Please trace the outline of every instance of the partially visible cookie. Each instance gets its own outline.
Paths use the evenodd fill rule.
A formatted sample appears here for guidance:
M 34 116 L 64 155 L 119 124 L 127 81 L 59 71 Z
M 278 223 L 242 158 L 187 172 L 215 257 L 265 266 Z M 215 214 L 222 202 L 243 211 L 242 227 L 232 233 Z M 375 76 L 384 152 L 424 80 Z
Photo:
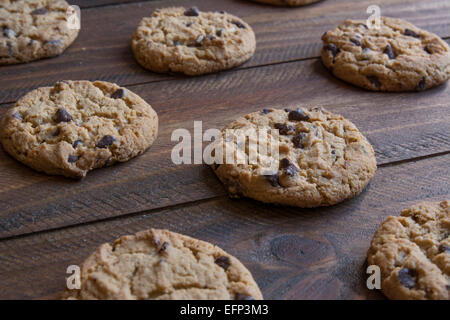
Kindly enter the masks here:
M 151 17 L 142 18 L 133 36 L 132 43 L 132 49 L 137 60 L 143 67 L 155 72 L 165 73 L 170 72 L 178 72 L 190 75 L 198 75 L 228 69 L 239 65 L 250 59 L 255 50 L 256 44 L 254 32 L 250 26 L 238 17 L 224 12 L 201 12 L 196 7 L 187 9 L 180 7 L 155 10 Z
M 385 219 L 375 234 L 368 252 L 368 264 L 380 266 L 382 279 L 381 288 L 384 294 L 391 299 L 439 299 L 450 300 L 450 200 L 439 202 L 424 202 L 402 211 L 400 216 L 390 216 Z
M 250 272 L 235 258 L 218 247 L 206 242 L 165 230 L 150 229 L 130 236 L 123 236 L 115 241 L 112 246 L 107 243 L 100 246 L 81 266 L 81 290 L 66 291 L 65 298 L 86 300 L 91 299 L 114 299 L 137 300 L 150 299 L 173 300 L 244 300 L 263 299 L 262 295 Z
M 77 37 L 79 30 L 72 27 L 69 23 L 69 18 L 77 16 L 75 11 L 65 0 L 2 0 L 0 3 L 0 64 L 14 64 L 28 62 L 39 59 L 56 56 L 62 53 Z
M 450 47 L 436 35 L 421 29 L 405 21 L 398 19 L 382 17 L 380 21 L 380 29 L 369 28 L 364 20 L 348 20 L 341 24 L 334 30 L 326 32 L 322 37 L 324 45 L 322 51 L 322 60 L 324 64 L 336 77 L 360 87 L 375 91 L 421 91 L 442 84 L 450 78 Z
M 217 140 L 216 144 L 222 147 L 223 160 L 218 164 L 212 165 L 215 172 L 232 196 L 246 196 L 263 202 L 302 207 L 312 207 L 332 205 L 357 195 L 362 191 L 376 172 L 376 162 L 372 146 L 351 122 L 340 116 L 317 107 L 306 109 L 301 108 L 293 110 L 266 109 L 243 116 L 234 121 L 223 130 L 221 139 Z M 239 163 L 239 157 L 235 156 L 235 162 L 231 163 L 227 158 L 226 153 L 236 155 L 241 154 L 241 159 L 245 159 L 244 163 Z M 268 136 L 267 143 L 259 137 L 260 130 L 267 130 Z M 244 141 L 237 138 L 243 130 L 250 137 Z M 261 149 L 262 145 L 275 145 L 269 141 L 278 142 L 278 149 L 267 146 L 267 150 Z M 250 138 L 251 130 L 257 130 L 258 137 Z M 214 160 L 217 164 L 217 157 L 214 150 Z M 229 134 L 232 129 L 236 134 Z M 257 145 L 253 142 L 258 138 Z
M 0 128 L 0 139 L 4 149 L 15 158 L 34 169 L 50 174 L 67 176 L 73 178 L 83 178 L 90 170 L 119 162 L 124 162 L 144 152 L 156 139 L 158 127 L 158 118 L 156 112 L 142 99 L 132 92 L 115 84 L 106 82 L 72 81 L 61 81 L 50 87 L 43 87 L 32 91 L 20 99 L 4 116 Z
M 270 4 L 274 5 L 287 6 L 301 6 L 309 4 L 320 1 L 321 0 L 251 0 L 257 2 Z

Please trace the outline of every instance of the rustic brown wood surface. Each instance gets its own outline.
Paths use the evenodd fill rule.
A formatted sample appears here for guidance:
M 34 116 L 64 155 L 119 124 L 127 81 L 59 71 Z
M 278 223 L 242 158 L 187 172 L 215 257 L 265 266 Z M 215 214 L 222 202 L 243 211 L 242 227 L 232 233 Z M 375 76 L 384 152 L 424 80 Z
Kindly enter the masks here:
M 401 209 L 422 200 L 441 200 L 450 197 L 450 89 L 448 84 L 425 92 L 389 94 L 367 92 L 337 80 L 326 71 L 318 58 L 322 33 L 347 18 L 367 18 L 366 9 L 373 1 L 328 0 L 297 9 L 266 6 L 243 0 L 152 1 L 114 0 L 86 1 L 70 1 L 81 6 L 83 27 L 79 39 L 61 56 L 24 65 L 0 67 L 0 116 L 22 95 L 30 89 L 64 79 L 98 79 L 116 82 L 136 92 L 154 107 L 160 118 L 159 138 L 147 153 L 129 162 L 92 172 L 82 182 L 44 175 L 27 168 L 0 150 L 0 299 L 35 299 L 56 297 L 64 286 L 65 269 L 70 264 L 78 264 L 101 243 L 150 227 L 166 228 L 215 243 L 236 256 L 252 271 L 266 298 L 277 299 L 332 298 L 382 298 L 381 294 L 365 289 L 365 254 L 374 231 L 385 216 L 399 214 Z M 309 210 L 264 205 L 250 200 L 230 200 L 210 169 L 203 165 L 173 165 L 170 158 L 172 147 L 171 132 L 178 128 L 193 129 L 193 120 L 203 120 L 203 128 L 220 128 L 236 116 L 267 107 L 294 106 L 321 105 L 352 120 L 373 144 L 380 170 L 367 189 L 357 198 L 332 207 Z M 243 17 L 254 27 L 259 44 L 254 59 L 235 70 L 194 78 L 177 75 L 160 75 L 145 71 L 136 64 L 129 47 L 130 36 L 141 17 L 159 7 L 172 5 L 197 6 L 205 10 L 225 10 Z M 404 18 L 447 39 L 450 35 L 450 3 L 446 1 L 378 0 L 384 15 Z

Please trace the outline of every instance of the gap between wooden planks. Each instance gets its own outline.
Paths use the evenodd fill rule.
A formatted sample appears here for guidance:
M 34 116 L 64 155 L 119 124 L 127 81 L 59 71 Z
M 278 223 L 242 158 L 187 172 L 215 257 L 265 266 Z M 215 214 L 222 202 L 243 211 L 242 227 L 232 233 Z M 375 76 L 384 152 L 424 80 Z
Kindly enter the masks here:
M 381 168 L 366 190 L 358 197 L 331 207 L 307 209 L 266 205 L 247 199 L 233 200 L 226 197 L 165 209 L 78 226 L 0 241 L 0 280 L 1 285 L 0 299 L 56 298 L 65 284 L 65 271 L 68 265 L 81 263 L 100 243 L 109 242 L 122 235 L 131 234 L 147 228 L 166 228 L 216 244 L 237 257 L 249 268 L 261 288 L 266 299 L 336 299 L 381 298 L 378 293 L 368 291 L 365 287 L 365 265 L 366 253 L 375 230 L 386 216 L 400 214 L 400 210 L 420 201 L 439 201 L 449 197 L 450 169 L 450 154 L 419 161 Z
M 202 120 L 204 128 L 221 128 L 236 116 L 270 107 L 282 107 L 322 105 L 331 111 L 342 114 L 355 123 L 373 144 L 379 164 L 444 153 L 450 151 L 450 115 L 448 102 L 450 91 L 448 84 L 425 92 L 391 94 L 370 92 L 348 85 L 334 78 L 326 71 L 318 60 L 303 61 L 235 71 L 194 78 L 189 81 L 180 80 L 145 84 L 129 87 L 153 106 L 160 116 L 160 134 L 153 147 L 142 156 L 123 164 L 91 172 L 85 180 L 77 182 L 60 177 L 53 177 L 33 171 L 0 151 L 0 170 L 2 177 L 0 181 L 0 238 L 7 237 L 87 222 L 224 195 L 224 190 L 210 169 L 201 165 L 173 165 L 170 159 L 171 148 L 177 143 L 170 141 L 172 130 L 179 128 L 192 129 L 194 120 Z
M 239 68 L 246 68 L 317 57 L 322 46 L 321 37 L 324 32 L 335 27 L 344 20 L 350 18 L 367 19 L 366 9 L 373 1 L 328 0 L 300 8 L 288 8 L 268 6 L 245 0 L 190 0 L 178 1 L 153 1 L 86 9 L 82 11 L 82 28 L 79 37 L 71 47 L 60 57 L 38 61 L 28 64 L 0 67 L 0 103 L 13 102 L 29 90 L 40 86 L 52 84 L 58 80 L 69 79 L 103 80 L 117 83 L 123 86 L 171 79 L 188 78 L 180 76 L 158 74 L 149 72 L 140 67 L 135 61 L 130 48 L 130 39 L 138 23 L 143 16 L 150 15 L 153 10 L 160 7 L 183 5 L 187 7 L 196 5 L 203 10 L 226 10 L 243 18 L 254 28 L 257 39 L 257 48 L 254 58 Z M 450 0 L 425 1 L 413 0 L 381 0 L 376 3 L 381 7 L 383 14 L 406 19 L 420 27 L 444 37 L 450 37 Z

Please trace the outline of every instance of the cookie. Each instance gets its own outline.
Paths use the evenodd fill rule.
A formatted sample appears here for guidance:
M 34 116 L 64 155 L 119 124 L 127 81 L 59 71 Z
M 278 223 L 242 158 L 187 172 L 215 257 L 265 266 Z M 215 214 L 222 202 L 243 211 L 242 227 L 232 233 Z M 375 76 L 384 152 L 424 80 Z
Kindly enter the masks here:
M 263 202 L 302 207 L 312 207 L 332 205 L 359 194 L 374 175 L 377 167 L 373 149 L 371 145 L 352 123 L 341 116 L 329 112 L 319 107 L 313 107 L 307 110 L 302 108 L 293 110 L 266 109 L 246 115 L 234 121 L 222 131 L 222 137 L 214 144 L 212 168 L 221 181 L 225 184 L 231 196 L 246 196 Z M 229 135 L 230 129 L 240 132 L 258 131 L 258 139 L 260 145 L 267 145 L 268 152 L 263 152 L 260 146 L 256 147 L 254 143 L 250 144 L 252 137 L 245 142 L 236 138 L 239 134 Z M 239 154 L 247 160 L 239 164 L 237 156 L 232 164 L 225 154 Z M 259 138 L 260 130 L 268 130 L 267 141 Z M 268 146 L 271 139 L 279 144 L 276 149 Z M 225 150 L 217 155 L 215 150 Z M 216 148 L 222 145 L 222 149 Z
M 75 11 L 65 0 L 20 0 L 16 1 L 10 0 L 2 0 L 0 3 L 0 64 L 13 64 L 29 62 L 35 60 L 60 55 L 65 49 L 71 45 L 78 35 L 79 30 L 70 24 L 70 19 L 77 16 Z
M 69 299 L 99 299 L 103 300 L 110 299 L 139 300 L 147 299 L 174 300 L 211 300 L 215 299 L 226 300 L 246 300 L 263 299 L 262 295 L 250 272 L 235 258 L 216 246 L 206 242 L 165 230 L 150 229 L 130 236 L 123 236 L 115 241 L 112 246 L 107 243 L 100 246 L 81 266 L 81 288 L 77 290 L 66 291 L 64 298 Z
M 398 19 L 382 17 L 380 21 L 380 29 L 369 28 L 364 20 L 347 20 L 334 30 L 326 32 L 322 37 L 324 45 L 321 54 L 324 65 L 337 77 L 354 85 L 375 91 L 421 91 L 444 83 L 450 76 L 450 50 L 448 45 L 436 35 L 418 28 L 408 22 Z
M 151 146 L 157 136 L 158 120 L 156 112 L 142 99 L 132 92 L 113 83 L 81 81 L 61 81 L 50 87 L 43 87 L 32 91 L 23 97 L 6 113 L 1 122 L 0 137 L 3 147 L 9 154 L 25 164 L 39 171 L 54 175 L 62 175 L 73 178 L 83 178 L 90 170 L 120 162 L 124 162 L 142 153 Z
M 181 7 L 156 10 L 151 17 L 143 18 L 133 35 L 132 48 L 137 61 L 145 68 L 158 73 L 177 72 L 192 75 L 197 75 L 215 72 L 235 67 L 250 59 L 254 53 L 256 45 L 254 32 L 249 25 L 237 17 L 224 12 L 202 12 L 195 8 L 186 9 Z
M 424 202 L 402 211 L 400 216 L 390 216 L 384 220 L 375 234 L 368 252 L 368 265 L 377 265 L 381 271 L 381 289 L 386 296 L 391 299 L 439 299 L 450 300 L 450 200 L 439 202 Z
M 313 3 L 320 1 L 321 0 L 252 0 L 252 1 L 269 4 L 275 5 L 286 6 L 301 6 Z

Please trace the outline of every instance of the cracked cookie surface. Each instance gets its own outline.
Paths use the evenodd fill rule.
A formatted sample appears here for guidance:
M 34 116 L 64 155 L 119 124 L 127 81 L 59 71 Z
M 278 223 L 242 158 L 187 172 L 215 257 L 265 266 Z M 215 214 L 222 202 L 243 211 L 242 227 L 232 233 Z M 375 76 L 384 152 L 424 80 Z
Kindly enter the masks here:
M 62 175 L 73 178 L 83 178 L 90 170 L 120 162 L 124 162 L 144 152 L 156 139 L 158 127 L 158 118 L 156 112 L 142 99 L 132 92 L 113 83 L 97 81 L 61 81 L 50 87 L 43 87 L 32 91 L 20 99 L 3 117 L 0 130 L 0 139 L 5 150 L 14 157 L 30 167 L 48 174 Z
M 421 91 L 444 83 L 450 76 L 450 49 L 447 43 L 434 34 L 423 30 L 403 20 L 385 17 L 381 17 L 380 29 L 369 28 L 364 20 L 347 20 L 334 30 L 326 32 L 322 37 L 324 45 L 321 55 L 324 65 L 337 77 L 345 81 L 364 88 L 375 91 Z
M 81 266 L 81 290 L 66 291 L 64 298 L 75 299 L 118 299 L 133 300 L 152 299 L 175 300 L 211 300 L 215 299 L 228 300 L 245 300 L 262 299 L 262 295 L 250 272 L 234 257 L 228 254 L 218 247 L 206 242 L 165 230 L 152 229 L 129 236 L 123 236 L 115 241 L 112 246 L 107 243 L 100 246 Z
M 313 3 L 320 1 L 321 0 L 251 0 L 257 2 L 270 4 L 274 5 L 289 6 L 301 6 Z
M 382 279 L 381 288 L 386 296 L 391 299 L 439 299 L 450 300 L 450 201 L 446 200 L 441 202 L 424 202 L 402 211 L 400 216 L 390 216 L 384 220 L 375 234 L 368 252 L 368 264 L 380 266 Z
M 155 72 L 165 73 L 170 72 L 178 72 L 190 75 L 197 75 L 215 72 L 235 67 L 250 59 L 255 50 L 256 44 L 254 32 L 250 26 L 238 17 L 224 12 L 203 12 L 195 8 L 186 9 L 181 7 L 176 7 L 156 10 L 151 17 L 142 18 L 133 36 L 132 43 L 132 49 L 137 60 L 143 67 Z
M 246 196 L 264 202 L 303 207 L 312 207 L 332 205 L 355 196 L 361 192 L 376 172 L 376 162 L 372 146 L 351 122 L 338 115 L 329 112 L 319 107 L 291 110 L 267 109 L 249 114 L 234 121 L 222 131 L 222 136 L 217 141 L 215 146 L 222 146 L 222 150 L 231 150 L 230 154 L 238 154 L 239 150 L 243 150 L 241 158 L 245 158 L 245 164 L 229 164 L 224 156 L 220 165 L 214 158 L 213 170 L 227 188 L 231 196 Z M 267 143 L 272 139 L 278 142 L 278 156 L 275 148 L 273 152 L 262 153 L 249 134 L 244 147 L 242 141 L 237 139 L 235 135 L 228 136 L 229 129 L 238 129 L 250 133 L 250 130 L 268 130 Z M 222 151 L 223 156 L 230 151 Z M 258 138 L 260 142 L 265 140 Z M 267 150 L 271 149 L 268 145 Z
M 56 56 L 62 53 L 77 37 L 79 30 L 69 28 L 68 20 L 71 15 L 76 15 L 75 10 L 69 6 L 68 2 L 61 0 L 2 0 L 0 3 L 0 64 L 14 64 L 28 62 L 39 59 Z

